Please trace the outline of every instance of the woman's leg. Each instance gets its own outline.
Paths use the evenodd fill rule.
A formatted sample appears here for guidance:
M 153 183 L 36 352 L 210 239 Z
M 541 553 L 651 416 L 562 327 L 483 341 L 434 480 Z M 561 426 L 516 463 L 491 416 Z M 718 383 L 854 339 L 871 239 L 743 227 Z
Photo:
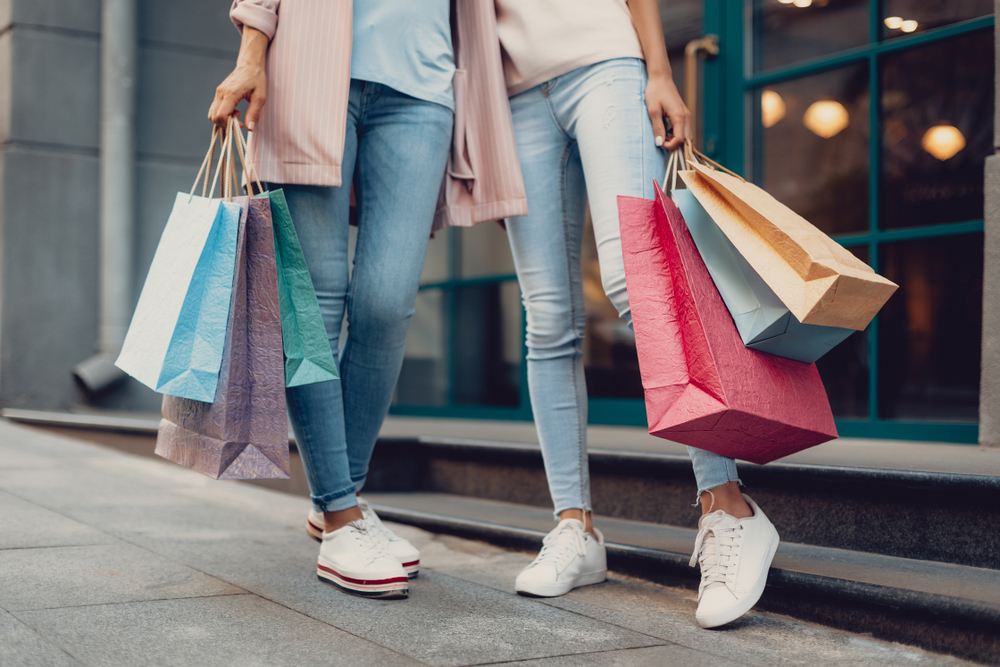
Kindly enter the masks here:
M 666 165 L 666 152 L 655 146 L 652 126 L 645 103 L 646 74 L 642 61 L 631 59 L 616 59 L 579 69 L 560 79 L 551 96 L 558 117 L 579 141 L 604 290 L 621 315 L 632 326 L 625 280 L 616 197 L 621 195 L 654 199 L 654 180 L 662 181 Z M 735 461 L 703 450 L 689 448 L 700 495 L 712 488 L 715 495 L 714 509 L 724 509 L 738 518 L 749 515 L 749 509 L 739 492 Z M 712 494 L 706 494 L 705 508 L 712 506 Z
M 351 480 L 359 490 L 363 486 L 378 433 L 386 416 L 403 361 L 405 340 L 412 314 L 440 189 L 451 145 L 453 114 L 447 107 L 409 97 L 381 84 L 365 83 L 361 99 L 355 192 L 360 217 L 353 273 L 347 297 L 348 337 L 339 363 L 346 421 L 345 430 Z
M 357 147 L 355 126 L 360 97 L 360 85 L 352 82 L 350 96 L 343 168 L 346 183 L 340 188 L 292 185 L 282 186 L 316 292 L 332 351 L 337 354 L 348 286 L 348 222 L 350 191 L 349 175 L 353 172 Z M 298 449 L 302 457 L 314 507 L 319 512 L 340 512 L 356 507 L 355 487 L 350 477 L 345 430 L 341 381 L 333 381 L 286 388 L 286 399 Z
M 582 169 L 576 144 L 555 121 L 548 101 L 549 83 L 511 98 L 511 104 L 526 187 L 530 217 L 508 219 L 507 228 L 527 315 L 528 377 L 530 396 L 548 481 L 559 523 L 545 538 L 539 556 L 518 576 L 514 586 L 517 592 L 540 596 L 559 596 L 576 587 L 601 582 L 607 577 L 606 553 L 600 533 L 589 526 L 590 496 L 586 443 L 587 397 L 582 355 L 585 320 L 580 261 L 585 214 Z
M 579 141 L 605 290 L 623 318 L 631 321 L 626 291 L 617 210 L 617 196 L 624 195 L 653 199 L 654 179 L 662 179 L 667 155 L 655 146 L 652 127 L 645 104 L 645 69 L 640 60 L 618 59 L 579 69 L 562 78 L 551 95 L 559 119 Z M 715 507 L 702 518 L 692 563 L 700 563 L 702 575 L 696 619 L 705 627 L 715 627 L 739 617 L 755 604 L 762 591 L 778 539 L 776 531 L 759 508 L 749 506 L 740 493 L 734 460 L 690 448 L 703 506 Z
M 590 511 L 590 500 L 586 445 L 587 396 L 582 353 L 585 319 L 580 260 L 585 213 L 583 179 L 576 145 L 555 122 L 548 104 L 547 83 L 511 98 L 512 113 L 526 188 L 530 216 L 507 219 L 507 230 L 527 317 L 527 370 L 530 398 L 556 516 L 568 510 Z

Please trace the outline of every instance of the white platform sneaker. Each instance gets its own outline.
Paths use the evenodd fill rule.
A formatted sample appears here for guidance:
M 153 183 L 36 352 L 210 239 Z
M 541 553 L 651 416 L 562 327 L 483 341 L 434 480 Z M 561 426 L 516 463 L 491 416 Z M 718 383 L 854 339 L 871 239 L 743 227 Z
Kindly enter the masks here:
M 420 551 L 407 540 L 397 535 L 383 524 L 381 520 L 365 499 L 359 496 L 357 501 L 370 532 L 375 538 L 380 541 L 389 553 L 398 560 L 406 572 L 409 578 L 415 578 L 419 571 Z M 322 541 L 325 523 L 323 514 L 310 509 L 307 520 L 307 533 L 318 541 Z
M 317 568 L 317 575 L 320 580 L 350 594 L 375 598 L 406 598 L 408 594 L 408 577 L 402 566 L 385 548 L 380 540 L 376 539 L 366 521 L 360 518 L 333 532 L 323 534 Z
M 595 529 L 596 538 L 585 532 L 584 523 L 575 519 L 564 519 L 543 539 L 543 547 L 534 561 L 518 575 L 514 588 L 518 593 L 544 597 L 560 596 L 577 587 L 604 582 L 607 576 L 606 551 L 602 534 Z
M 699 589 L 699 603 L 696 614 L 697 621 L 704 628 L 717 627 L 733 621 L 749 611 L 762 595 L 770 566 L 779 542 L 778 533 L 762 511 L 748 496 L 743 495 L 754 514 L 750 518 L 738 519 L 720 510 L 703 516 L 699 523 L 699 529 L 690 565 L 700 564 L 702 577 Z

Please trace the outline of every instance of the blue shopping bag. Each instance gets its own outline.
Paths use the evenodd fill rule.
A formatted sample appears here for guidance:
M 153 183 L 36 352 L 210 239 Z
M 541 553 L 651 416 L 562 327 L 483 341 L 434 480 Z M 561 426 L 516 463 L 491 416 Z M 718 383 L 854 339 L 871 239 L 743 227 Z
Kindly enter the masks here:
M 242 208 L 231 201 L 196 196 L 191 193 L 178 193 L 154 257 L 116 365 L 131 376 L 160 393 L 207 402 L 213 402 L 221 364 L 234 277 L 237 236 Z M 213 133 L 211 146 L 195 182 L 195 188 L 205 172 L 203 194 L 207 194 L 207 186 L 218 130 Z M 223 156 L 228 145 L 223 142 Z
M 680 210 L 695 243 L 746 347 L 806 363 L 813 363 L 854 332 L 850 329 L 801 323 L 789 310 L 741 254 L 690 191 L 686 188 L 676 189 L 676 173 L 683 165 L 683 158 L 678 150 L 671 156 L 665 183 L 670 195 Z

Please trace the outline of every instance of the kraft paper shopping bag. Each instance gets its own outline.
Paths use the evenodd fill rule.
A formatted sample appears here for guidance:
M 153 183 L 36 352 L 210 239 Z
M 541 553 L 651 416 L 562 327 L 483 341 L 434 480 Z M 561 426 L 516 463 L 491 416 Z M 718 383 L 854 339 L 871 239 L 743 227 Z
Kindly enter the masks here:
M 744 344 L 750 348 L 807 363 L 813 363 L 853 333 L 852 329 L 803 324 L 794 316 L 756 271 L 729 240 L 689 189 L 677 185 L 677 172 L 686 168 L 686 160 L 681 151 L 673 151 L 664 181 L 670 189 L 670 195 L 679 209 L 697 247 L 736 325 Z
M 650 433 L 673 441 L 761 464 L 835 438 L 837 434 L 827 396 L 815 366 L 755 351 L 745 347 L 676 206 L 657 187 L 657 201 L 625 197 L 618 198 L 624 264 Z
M 875 273 L 871 268 L 814 226 L 760 188 L 720 169 L 688 159 L 689 170 L 680 172 L 681 179 L 722 232 L 800 323 L 856 330 L 863 330 L 899 286 Z

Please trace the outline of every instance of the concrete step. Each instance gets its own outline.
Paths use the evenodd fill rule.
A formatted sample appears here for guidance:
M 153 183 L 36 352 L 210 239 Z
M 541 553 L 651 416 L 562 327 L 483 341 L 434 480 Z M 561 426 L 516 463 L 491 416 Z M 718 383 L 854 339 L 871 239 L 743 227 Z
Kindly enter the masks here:
M 760 608 L 823 624 L 991 664 L 1000 664 L 1000 571 L 944 563 L 799 544 L 783 541 L 777 552 Z M 536 552 L 544 535 L 555 525 L 550 511 L 538 507 L 438 493 L 418 492 L 394 493 L 365 493 L 383 518 L 440 533 L 446 533 Z M 699 572 L 688 564 L 697 531 L 686 528 L 596 515 L 595 524 L 605 533 L 610 569 L 669 585 L 697 588 Z
M 740 473 L 749 494 L 758 502 L 787 541 L 807 545 L 1000 570 L 1000 532 L 979 528 L 1000 525 L 1000 476 L 932 470 L 779 462 L 761 466 L 740 462 Z M 536 508 L 552 508 L 538 444 L 427 436 L 409 437 L 383 435 L 375 451 L 366 490 L 385 492 L 422 491 L 507 502 Z M 692 507 L 696 489 L 688 455 L 591 447 L 589 454 L 593 511 L 607 517 L 694 529 L 700 513 Z

